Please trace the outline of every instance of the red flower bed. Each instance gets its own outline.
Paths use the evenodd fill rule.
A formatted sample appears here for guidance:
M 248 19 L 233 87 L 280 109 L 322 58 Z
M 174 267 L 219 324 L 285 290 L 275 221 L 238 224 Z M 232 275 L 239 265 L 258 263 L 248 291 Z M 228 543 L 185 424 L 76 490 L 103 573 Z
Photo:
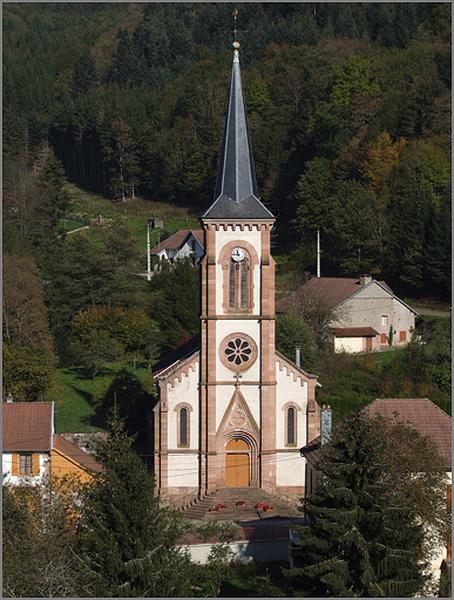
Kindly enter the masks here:
M 215 510 L 222 510 L 226 508 L 226 504 L 222 503 L 218 503 L 220 504 L 217 504 L 215 508 L 217 509 Z

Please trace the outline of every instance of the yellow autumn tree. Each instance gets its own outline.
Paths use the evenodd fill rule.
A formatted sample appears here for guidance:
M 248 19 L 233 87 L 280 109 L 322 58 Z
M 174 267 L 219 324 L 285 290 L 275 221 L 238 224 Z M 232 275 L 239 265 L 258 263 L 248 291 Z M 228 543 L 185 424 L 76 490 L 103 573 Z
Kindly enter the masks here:
M 386 182 L 391 171 L 398 161 L 401 153 L 406 143 L 406 139 L 400 138 L 394 142 L 387 131 L 383 131 L 378 137 L 374 144 L 371 145 L 361 166 L 361 174 L 366 181 L 369 188 L 379 196 L 383 194 Z

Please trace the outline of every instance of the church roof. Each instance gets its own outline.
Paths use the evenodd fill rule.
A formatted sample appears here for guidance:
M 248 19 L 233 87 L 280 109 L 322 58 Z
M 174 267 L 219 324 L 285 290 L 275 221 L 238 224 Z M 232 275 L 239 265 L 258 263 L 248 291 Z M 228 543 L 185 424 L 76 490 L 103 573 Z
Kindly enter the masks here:
M 184 360 L 192 356 L 199 351 L 199 335 L 196 335 L 191 338 L 167 354 L 153 366 L 153 379 L 157 379 L 161 377 L 169 375 L 175 367 L 179 367 Z
M 233 61 L 228 109 L 226 115 L 224 133 L 218 165 L 218 171 L 214 202 L 202 216 L 206 219 L 274 219 L 272 213 L 263 205 L 258 196 L 256 176 L 243 93 L 239 60 L 239 51 L 235 48 Z

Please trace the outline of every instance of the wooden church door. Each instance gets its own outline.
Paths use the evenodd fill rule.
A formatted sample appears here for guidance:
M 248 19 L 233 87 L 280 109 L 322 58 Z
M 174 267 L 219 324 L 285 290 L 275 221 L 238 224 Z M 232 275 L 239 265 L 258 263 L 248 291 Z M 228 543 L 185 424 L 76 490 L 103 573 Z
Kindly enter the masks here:
M 250 485 L 250 457 L 249 446 L 244 440 L 238 439 L 229 441 L 226 447 L 225 476 L 225 487 L 246 487 Z

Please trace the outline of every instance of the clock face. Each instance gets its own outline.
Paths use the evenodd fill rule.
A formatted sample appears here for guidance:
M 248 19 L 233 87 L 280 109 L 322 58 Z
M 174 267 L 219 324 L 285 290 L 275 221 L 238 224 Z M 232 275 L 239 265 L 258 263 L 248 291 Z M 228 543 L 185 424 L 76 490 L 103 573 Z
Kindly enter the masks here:
M 234 248 L 231 255 L 233 260 L 236 262 L 241 262 L 245 257 L 245 251 L 241 248 L 237 247 L 235 248 Z

